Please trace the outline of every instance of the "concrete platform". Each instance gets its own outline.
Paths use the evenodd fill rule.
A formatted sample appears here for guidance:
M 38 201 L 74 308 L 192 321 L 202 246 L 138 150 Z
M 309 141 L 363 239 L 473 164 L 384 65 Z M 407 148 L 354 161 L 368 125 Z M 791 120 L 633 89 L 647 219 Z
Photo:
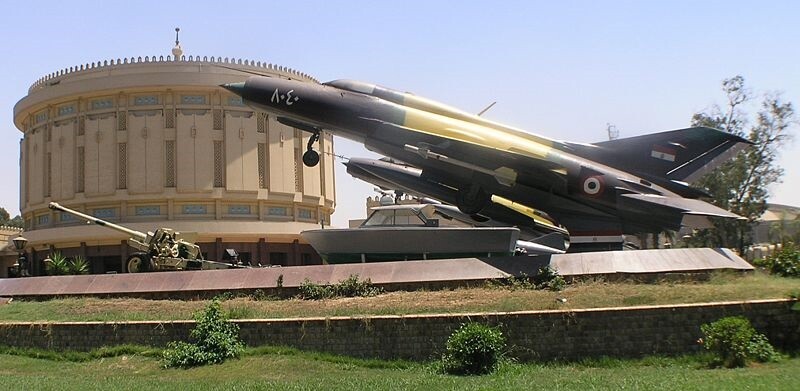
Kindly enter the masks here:
M 325 265 L 223 270 L 70 276 L 33 277 L 0 280 L 0 297 L 43 298 L 61 296 L 128 296 L 156 298 L 206 296 L 224 292 L 251 292 L 259 289 L 273 293 L 280 289 L 292 292 L 306 280 L 321 284 L 336 283 L 354 274 L 388 290 L 450 287 L 481 283 L 487 280 L 524 274 L 533 275 L 540 268 L 549 264 L 564 276 L 631 274 L 682 273 L 705 272 L 718 269 L 753 270 L 752 266 L 729 250 L 699 249 L 671 249 L 665 250 L 621 251 L 530 257 L 473 258 L 441 260 Z
M 687 273 L 726 269 L 742 270 L 744 271 L 753 270 L 753 266 L 729 249 L 693 248 L 684 249 L 658 249 L 648 250 L 595 252 L 553 255 L 551 260 L 550 265 L 558 270 L 559 274 L 566 276 L 575 276 L 617 274 Z

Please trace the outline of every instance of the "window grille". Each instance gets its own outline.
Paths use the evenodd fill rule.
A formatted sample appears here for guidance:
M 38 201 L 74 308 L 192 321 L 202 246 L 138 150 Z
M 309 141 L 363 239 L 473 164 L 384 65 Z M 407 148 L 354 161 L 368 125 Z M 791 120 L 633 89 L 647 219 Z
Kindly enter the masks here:
M 118 165 L 119 163 L 118 172 L 118 189 L 127 189 L 127 152 L 126 143 L 118 143 Z
M 258 143 L 258 169 L 259 187 L 263 189 L 263 188 L 267 188 L 266 173 L 266 143 Z
M 175 150 L 175 140 L 166 140 L 165 143 L 165 187 L 176 187 Z
M 248 205 L 229 205 L 228 208 L 228 214 L 235 215 L 247 215 L 251 214 L 251 207 Z
M 136 206 L 135 209 L 135 215 L 140 216 L 156 216 L 161 214 L 160 207 L 160 206 L 155 205 L 157 206 Z
M 69 105 L 67 106 L 63 106 L 58 108 L 58 116 L 62 116 L 70 114 L 74 114 L 75 110 L 75 106 L 73 105 Z
M 286 207 L 269 207 L 267 211 L 267 214 L 271 216 L 286 216 L 288 215 Z
M 257 116 L 257 132 L 260 133 L 266 133 L 266 123 L 267 119 L 266 114 L 262 113 L 258 113 Z
M 107 219 L 116 217 L 116 209 L 114 208 L 100 208 L 98 209 L 93 209 L 91 215 L 95 217 L 103 219 Z
M 163 126 L 167 129 L 170 129 L 175 128 L 175 110 L 170 108 L 171 109 L 165 109 L 164 114 L 165 122 L 165 126 Z
M 155 105 L 159 103 L 158 101 L 158 97 L 156 96 L 139 96 L 134 98 L 134 105 Z
M 85 180 L 85 156 L 84 147 L 80 146 L 81 147 L 77 147 L 77 151 L 76 173 L 77 176 L 76 181 L 76 192 L 84 192 Z
M 85 134 L 85 116 L 80 116 L 78 120 L 77 135 L 79 135 L 80 136 Z
M 214 187 L 225 187 L 225 181 L 224 170 L 225 168 L 224 145 L 223 141 L 214 141 Z
M 182 206 L 182 210 L 183 214 L 196 214 L 203 215 L 207 214 L 207 206 L 205 205 L 200 205 L 192 204 L 190 205 L 184 205 Z
M 181 104 L 201 105 L 206 103 L 206 96 L 202 95 L 185 95 L 181 96 Z
M 92 110 L 105 109 L 112 108 L 114 105 L 112 99 L 103 99 L 101 100 L 95 100 L 91 102 L 91 108 Z
M 216 130 L 223 130 L 223 114 L 221 109 L 213 109 L 212 111 L 213 123 L 213 129 Z
M 117 120 L 117 130 L 122 131 L 127 130 L 127 112 L 125 111 L 121 111 L 118 113 Z

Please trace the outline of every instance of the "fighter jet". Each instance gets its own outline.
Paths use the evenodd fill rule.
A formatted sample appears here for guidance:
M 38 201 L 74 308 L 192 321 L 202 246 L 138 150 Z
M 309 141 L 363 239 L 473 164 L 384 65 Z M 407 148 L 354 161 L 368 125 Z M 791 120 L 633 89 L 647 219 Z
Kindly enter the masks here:
M 275 77 L 251 76 L 244 82 L 226 84 L 221 86 L 240 96 L 247 105 L 274 115 L 279 122 L 312 133 L 302 160 L 308 167 L 319 163 L 319 154 L 312 149 L 321 132 L 326 131 L 364 144 L 366 148 L 419 170 L 419 186 L 434 184 L 453 191 L 455 205 L 465 214 L 476 215 L 490 207 L 494 196 L 544 211 L 574 235 L 634 234 L 678 229 L 684 226 L 695 228 L 709 227 L 708 217 L 741 218 L 737 215 L 699 199 L 706 194 L 689 184 L 750 143 L 743 138 L 711 128 L 696 127 L 590 144 L 559 141 L 500 124 L 429 99 L 368 83 L 351 80 L 337 80 L 321 84 Z

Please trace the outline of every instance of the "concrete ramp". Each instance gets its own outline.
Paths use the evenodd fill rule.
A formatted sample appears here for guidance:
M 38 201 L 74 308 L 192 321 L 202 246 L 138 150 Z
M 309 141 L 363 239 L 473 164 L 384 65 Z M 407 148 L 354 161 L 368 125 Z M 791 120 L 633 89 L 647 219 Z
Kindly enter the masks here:
M 320 284 L 335 283 L 357 274 L 362 280 L 368 278 L 374 283 L 388 290 L 453 287 L 521 274 L 533 275 L 542 267 L 549 264 L 565 276 L 628 274 L 642 274 L 703 272 L 719 269 L 752 270 L 752 266 L 728 250 L 700 249 L 671 249 L 664 250 L 620 251 L 531 257 L 472 258 L 440 260 L 303 266 L 265 268 L 126 274 L 39 277 L 0 279 L 0 297 L 16 297 L 41 298 L 63 296 L 129 296 L 155 298 L 188 298 L 232 291 L 249 292 L 261 289 L 269 293 L 292 292 L 306 280 Z
M 704 272 L 722 269 L 728 269 L 748 271 L 753 270 L 753 266 L 748 263 L 732 251 L 727 249 L 695 248 L 685 249 L 658 249 L 650 250 L 598 252 L 552 255 L 550 265 L 558 270 L 559 274 L 567 276 L 575 276 L 605 274 L 639 274 Z

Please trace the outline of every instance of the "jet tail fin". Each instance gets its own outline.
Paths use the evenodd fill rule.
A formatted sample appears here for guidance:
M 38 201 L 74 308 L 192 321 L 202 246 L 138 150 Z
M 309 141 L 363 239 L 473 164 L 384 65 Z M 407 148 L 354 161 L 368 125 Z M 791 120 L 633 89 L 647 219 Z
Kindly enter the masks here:
M 660 182 L 693 182 L 720 165 L 746 146 L 753 143 L 736 135 L 706 127 L 688 128 L 589 144 L 566 144 L 580 156 L 591 159 L 615 168 L 633 172 L 646 179 Z

